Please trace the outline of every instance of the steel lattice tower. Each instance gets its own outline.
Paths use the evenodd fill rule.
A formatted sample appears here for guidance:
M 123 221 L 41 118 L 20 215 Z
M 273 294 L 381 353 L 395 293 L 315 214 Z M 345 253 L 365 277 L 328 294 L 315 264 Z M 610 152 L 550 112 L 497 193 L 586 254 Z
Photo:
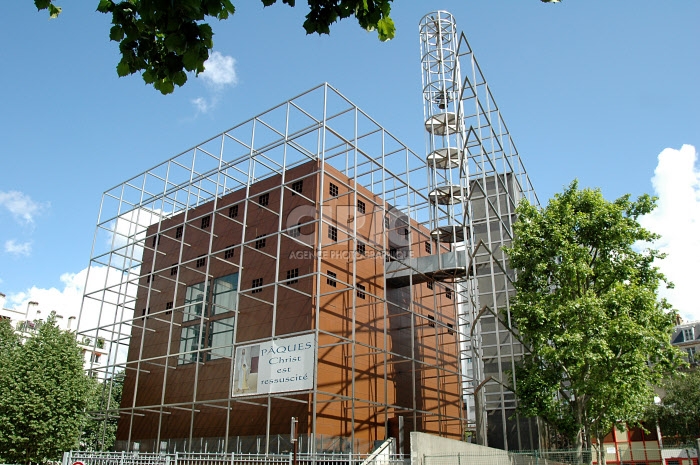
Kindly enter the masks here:
M 535 420 L 518 417 L 516 398 L 509 386 L 515 386 L 514 368 L 524 349 L 510 323 L 510 299 L 515 292 L 512 283 L 514 276 L 502 247 L 511 244 L 516 206 L 523 197 L 537 205 L 538 200 L 507 128 L 465 35 L 459 33 L 453 16 L 444 10 L 425 15 L 420 22 L 422 85 L 425 123 L 427 134 L 427 162 L 430 174 L 431 228 L 433 238 L 464 254 L 469 268 L 466 276 L 453 275 L 460 295 L 460 324 L 463 395 L 468 408 L 467 424 L 481 444 L 512 450 L 535 449 L 539 447 L 539 430 Z

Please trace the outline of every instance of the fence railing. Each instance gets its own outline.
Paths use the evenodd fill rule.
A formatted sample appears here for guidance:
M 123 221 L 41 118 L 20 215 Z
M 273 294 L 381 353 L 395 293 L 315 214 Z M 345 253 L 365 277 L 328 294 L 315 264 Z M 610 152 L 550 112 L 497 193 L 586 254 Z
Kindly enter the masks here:
M 299 455 L 295 458 L 292 453 L 267 455 L 250 454 L 192 453 L 179 453 L 167 454 L 128 452 L 97 452 L 72 451 L 64 453 L 62 465 L 73 465 L 79 463 L 86 465 L 407 465 L 407 460 L 398 456 L 383 456 L 375 461 L 367 462 L 369 455 L 365 454 L 333 454 Z

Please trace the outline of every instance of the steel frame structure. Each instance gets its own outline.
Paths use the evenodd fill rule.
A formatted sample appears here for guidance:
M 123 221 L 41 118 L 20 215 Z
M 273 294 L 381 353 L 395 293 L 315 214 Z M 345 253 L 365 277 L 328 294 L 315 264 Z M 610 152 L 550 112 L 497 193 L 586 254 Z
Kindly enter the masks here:
M 96 414 L 99 419 L 133 422 L 139 416 L 156 415 L 159 435 L 148 444 L 139 444 L 142 451 L 182 450 L 239 451 L 243 439 L 228 429 L 221 438 L 198 438 L 192 426 L 197 416 L 213 409 L 225 409 L 229 417 L 234 403 L 256 403 L 268 418 L 266 435 L 257 438 L 257 452 L 272 452 L 275 439 L 269 425 L 274 401 L 300 402 L 299 395 L 271 394 L 250 398 L 226 398 L 199 400 L 197 394 L 197 374 L 193 380 L 195 395 L 187 402 L 165 403 L 165 387 L 172 368 L 168 359 L 182 354 L 169 351 L 167 357 L 127 359 L 130 344 L 138 344 L 141 355 L 150 335 L 145 316 L 136 309 L 139 288 L 149 300 L 157 294 L 148 275 L 172 281 L 177 289 L 178 275 L 170 276 L 151 261 L 151 269 L 143 269 L 145 251 L 157 257 L 161 234 L 169 233 L 163 225 L 176 215 L 184 215 L 188 222 L 200 219 L 188 216 L 197 208 L 210 204 L 214 222 L 225 216 L 216 200 L 229 193 L 249 189 L 254 184 L 277 175 L 283 180 L 270 190 L 289 191 L 294 180 L 284 178 L 289 169 L 314 160 L 338 171 L 351 180 L 334 177 L 346 193 L 349 205 L 356 205 L 359 185 L 382 200 L 367 206 L 385 217 L 391 214 L 400 216 L 409 245 L 431 241 L 426 225 L 431 225 L 430 178 L 424 157 L 418 156 L 332 87 L 324 83 L 246 121 L 106 191 L 102 196 L 79 321 L 79 335 L 91 338 L 94 344 L 102 340 L 109 351 L 108 362 L 91 368 L 104 383 L 105 396 L 101 411 Z M 453 321 L 428 321 L 428 313 L 436 311 L 412 300 L 399 311 L 409 317 L 411 334 L 429 332 L 435 343 L 435 354 L 419 361 L 414 354 L 427 348 L 412 346 L 408 355 L 394 351 L 387 340 L 387 328 L 397 307 L 385 294 L 369 292 L 379 327 L 376 345 L 359 344 L 355 337 L 355 315 L 360 313 L 355 276 L 358 260 L 354 254 L 348 264 L 353 276 L 334 290 L 351 300 L 352 332 L 348 335 L 323 330 L 324 309 L 316 301 L 314 335 L 334 337 L 336 345 L 346 346 L 351 385 L 348 396 L 326 391 L 317 384 L 308 394 L 313 414 L 309 436 L 300 438 L 302 451 L 330 450 L 329 439 L 316 435 L 319 405 L 341 403 L 346 412 L 349 429 L 342 451 L 365 452 L 371 446 L 356 440 L 354 417 L 358 409 L 372 409 L 387 429 L 391 416 L 401 411 L 411 419 L 413 425 L 431 423 L 433 432 L 444 432 L 463 422 L 461 405 L 457 415 L 448 415 L 438 394 L 433 406 L 418 403 L 421 375 L 430 372 L 438 384 L 451 377 L 463 377 L 459 364 L 444 364 L 442 349 L 456 343 L 454 327 L 463 332 L 460 339 L 467 339 L 470 333 L 464 324 L 457 325 L 457 306 L 452 302 L 442 313 L 455 315 Z M 372 357 L 384 379 L 384 390 L 393 365 L 402 364 L 410 370 L 411 387 L 406 402 L 393 402 L 386 392 L 371 398 L 354 388 L 362 358 Z M 150 405 L 113 405 L 110 394 L 120 371 L 134 372 L 137 380 L 155 370 L 163 370 L 161 402 Z M 321 270 L 325 244 L 322 231 L 332 222 L 323 210 L 327 200 L 322 188 L 318 214 L 306 222 L 314 226 L 319 240 L 304 245 L 317 259 L 316 272 L 298 278 L 313 280 L 318 288 L 329 276 Z M 188 437 L 166 442 L 160 435 L 162 423 L 175 411 L 187 411 L 191 417 Z M 272 290 L 270 301 L 247 295 L 270 308 L 275 322 L 281 291 L 290 288 L 282 280 L 263 284 L 263 288 Z M 393 254 L 390 236 L 398 234 L 391 225 L 366 246 L 387 257 Z M 180 264 L 200 273 L 203 280 L 211 276 L 209 268 L 220 251 L 213 248 L 215 237 L 209 236 L 205 268 L 182 260 Z M 177 326 L 172 318 L 175 312 L 151 311 L 147 300 L 148 318 L 169 323 L 169 345 L 177 339 Z M 278 243 L 291 237 L 281 209 L 268 211 L 278 219 L 279 229 L 268 236 Z M 238 246 L 239 267 L 255 245 L 244 233 Z M 343 240 L 357 248 L 357 222 L 343 230 Z M 514 158 L 493 152 L 478 154 L 485 160 L 500 160 L 509 168 Z M 432 291 L 437 298 L 453 290 L 450 283 L 436 282 Z M 128 443 L 119 446 L 130 451 L 136 447 L 130 430 Z M 241 296 L 250 290 L 249 284 L 240 281 L 237 286 Z M 452 386 L 440 385 L 439 389 L 455 391 L 459 400 L 459 382 Z M 256 200 L 247 197 L 241 211 L 247 211 Z M 491 118 L 492 112 L 478 111 L 477 119 Z M 268 255 L 275 258 L 279 268 L 281 248 Z M 140 331 L 140 341 L 131 341 L 133 330 Z M 501 141 L 503 133 L 492 134 L 493 142 Z M 482 180 L 490 172 L 474 170 Z M 409 293 L 417 292 L 417 284 L 409 284 Z M 334 176 L 329 170 L 321 169 L 321 176 Z M 481 124 L 474 134 L 492 127 Z M 386 276 L 377 276 L 378 282 L 386 283 Z M 400 263 L 404 257 L 391 257 Z
M 475 433 L 478 443 L 508 450 L 527 450 L 540 448 L 539 431 L 536 420 L 521 418 L 516 411 L 517 401 L 509 386 L 516 386 L 515 365 L 525 351 L 511 324 L 510 299 L 514 293 L 513 282 L 515 275 L 502 248 L 511 243 L 517 203 L 524 198 L 537 206 L 539 202 L 508 129 L 465 35 L 458 31 L 454 17 L 445 10 L 426 14 L 420 21 L 421 61 L 426 140 L 432 192 L 444 194 L 442 201 L 433 201 L 431 212 L 431 227 L 435 235 L 468 255 L 470 269 L 465 278 L 455 277 L 460 293 L 461 354 L 464 388 L 463 393 L 468 409 L 468 429 Z

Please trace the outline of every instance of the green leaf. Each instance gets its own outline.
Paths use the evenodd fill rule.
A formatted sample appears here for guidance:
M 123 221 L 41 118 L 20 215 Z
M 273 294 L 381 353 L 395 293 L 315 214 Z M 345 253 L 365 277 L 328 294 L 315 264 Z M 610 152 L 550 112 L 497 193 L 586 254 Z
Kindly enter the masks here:
M 181 86 L 185 84 L 187 80 L 187 75 L 184 71 L 180 71 L 174 74 L 172 79 L 175 84 L 179 86 Z
M 62 9 L 52 4 L 49 4 L 48 8 L 49 10 L 50 18 L 53 19 L 57 18 L 60 13 L 61 13 Z
M 393 39 L 395 35 L 395 26 L 393 21 L 390 17 L 386 17 L 379 20 L 377 24 L 377 29 L 380 41 L 385 41 Z
M 178 53 L 182 53 L 185 49 L 187 43 L 184 35 L 176 33 L 170 34 L 165 38 L 164 43 L 168 51 Z
M 119 77 L 123 77 L 128 75 L 132 73 L 131 72 L 129 64 L 123 60 L 122 59 L 117 66 L 117 73 Z
M 153 73 L 151 69 L 147 69 L 142 75 L 142 77 L 145 83 L 150 84 L 154 83 L 156 79 L 156 77 Z
M 210 43 L 213 36 L 213 31 L 211 27 L 207 24 L 201 24 L 199 25 L 198 25 L 200 37 L 206 42 Z
M 44 9 L 47 9 L 51 3 L 51 0 L 35 0 L 34 2 L 37 9 L 40 11 Z
M 115 41 L 120 41 L 124 38 L 125 34 L 123 28 L 118 25 L 114 25 L 110 30 L 110 40 Z
M 202 67 L 205 60 L 202 60 L 199 56 L 198 50 L 196 48 L 192 48 L 185 53 L 182 58 L 184 67 L 188 71 L 193 71 L 197 70 Z
M 113 10 L 114 4 L 112 0 L 100 0 L 99 2 L 96 10 L 103 13 L 107 13 Z
M 174 85 L 172 81 L 167 78 L 155 81 L 153 85 L 158 90 L 164 95 L 171 94 L 174 90 Z

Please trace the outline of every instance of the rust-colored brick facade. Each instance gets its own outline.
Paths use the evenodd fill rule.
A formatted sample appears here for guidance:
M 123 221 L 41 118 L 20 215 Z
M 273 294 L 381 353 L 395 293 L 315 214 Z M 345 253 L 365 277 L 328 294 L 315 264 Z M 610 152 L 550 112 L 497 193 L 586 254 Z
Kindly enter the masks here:
M 405 441 L 410 431 L 421 431 L 458 439 L 462 431 L 462 413 L 455 294 L 449 283 L 427 282 L 399 288 L 386 288 L 385 261 L 438 253 L 438 247 L 425 229 L 335 169 L 318 161 L 307 162 L 150 225 L 146 233 L 117 437 L 126 449 L 139 442 L 141 451 L 156 451 L 165 444 L 179 440 L 182 448 L 199 451 L 210 438 L 219 438 L 227 451 L 234 451 L 243 438 L 290 434 L 290 418 L 299 418 L 298 431 L 317 450 L 349 449 L 365 453 L 373 443 L 397 435 L 397 417 L 403 417 Z M 314 336 L 318 349 L 314 390 L 290 393 L 233 395 L 236 346 L 305 334 Z M 320 438 L 345 438 L 334 443 Z

